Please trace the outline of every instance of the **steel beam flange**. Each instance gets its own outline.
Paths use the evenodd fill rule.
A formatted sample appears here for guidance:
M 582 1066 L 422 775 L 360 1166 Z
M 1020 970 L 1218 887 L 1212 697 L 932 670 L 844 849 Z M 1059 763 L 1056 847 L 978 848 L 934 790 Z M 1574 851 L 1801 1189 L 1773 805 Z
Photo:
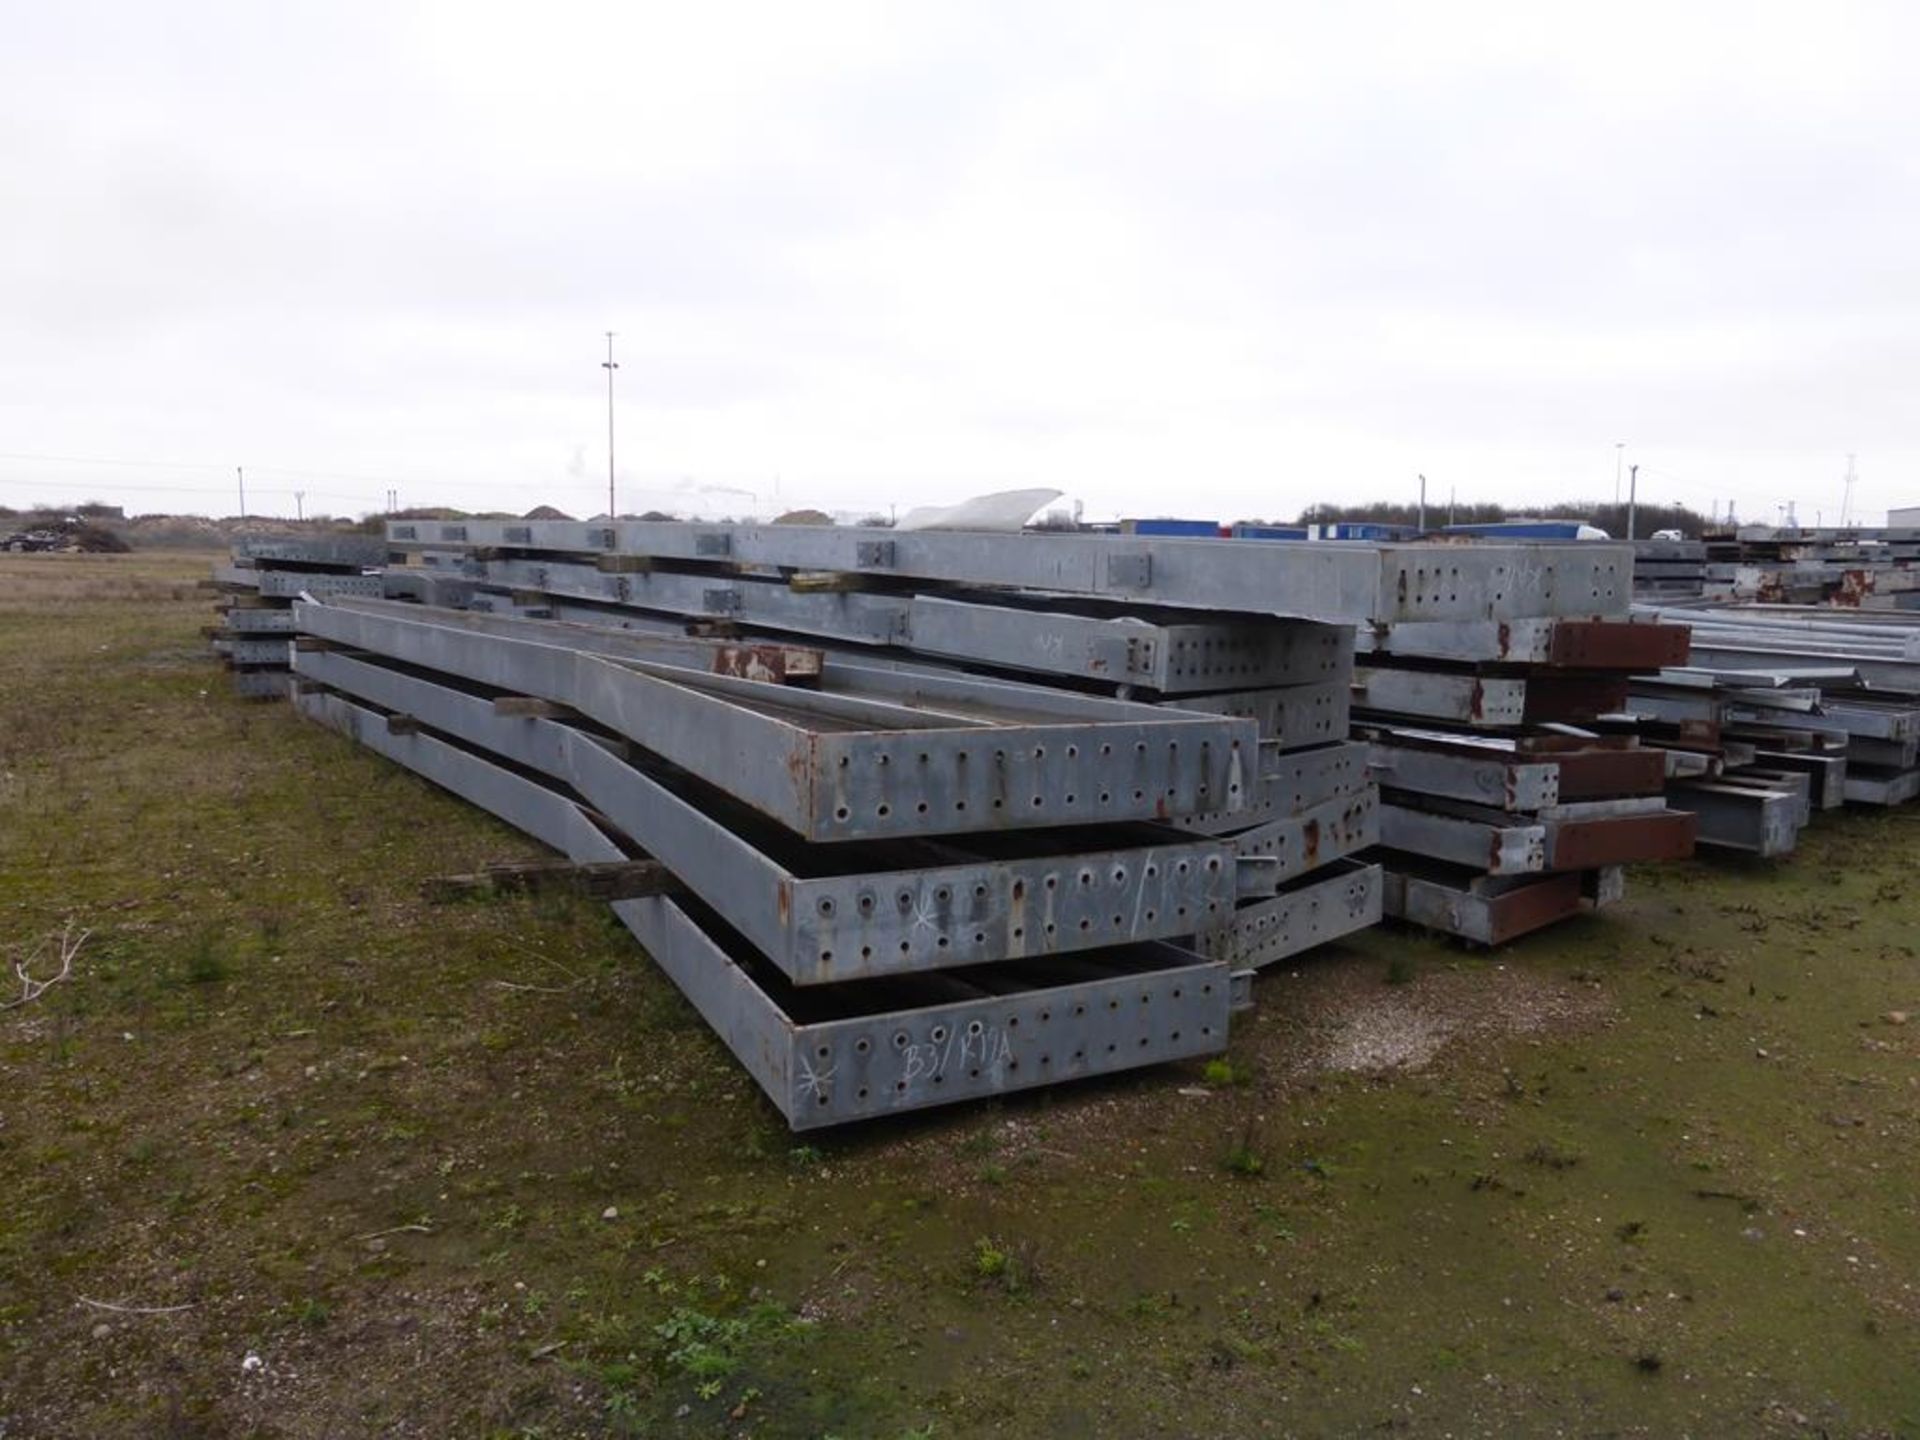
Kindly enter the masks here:
M 1202 952 L 1240 968 L 1266 966 L 1378 923 L 1382 914 L 1382 871 L 1380 865 L 1340 859 L 1279 894 L 1239 906 L 1229 924 L 1198 939 Z

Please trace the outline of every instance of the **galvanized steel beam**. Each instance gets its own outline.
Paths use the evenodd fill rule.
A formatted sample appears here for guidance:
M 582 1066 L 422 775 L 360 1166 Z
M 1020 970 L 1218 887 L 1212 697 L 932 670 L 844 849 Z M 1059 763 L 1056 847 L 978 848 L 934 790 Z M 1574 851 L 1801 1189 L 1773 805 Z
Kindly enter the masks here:
M 1080 957 L 998 966 L 988 988 L 938 974 L 805 990 L 788 987 L 742 941 L 695 902 L 660 897 L 612 902 L 612 908 L 746 1068 L 796 1131 L 1219 1052 L 1226 1044 L 1232 988 L 1228 965 L 1163 944 L 1132 945 Z M 567 797 L 428 736 L 391 736 L 375 716 L 336 696 L 315 692 L 295 697 L 303 713 L 354 733 L 367 743 L 585 864 L 631 859 L 628 851 Z
M 1285 545 L 1072 534 L 882 531 L 852 527 L 633 522 L 388 522 L 388 543 L 402 549 L 481 547 L 566 554 L 630 554 L 688 562 L 729 563 L 896 576 L 1346 623 L 1623 614 L 1631 601 L 1631 548 L 1599 543 L 1486 546 Z
M 558 700 L 814 840 L 837 840 L 1155 819 L 1241 803 L 1258 750 L 1249 723 L 1021 686 L 829 665 L 822 680 L 844 684 L 848 693 L 809 692 L 514 638 L 504 622 L 472 623 L 480 617 L 409 619 L 401 606 L 301 605 L 297 622 L 306 633 L 514 693 Z M 589 639 L 608 645 L 624 637 L 602 631 Z
M 610 742 L 555 720 L 502 717 L 486 699 L 350 656 L 321 652 L 296 656 L 299 675 L 563 782 L 720 914 L 796 984 L 809 985 L 1089 949 L 1138 940 L 1181 938 L 1224 922 L 1237 894 L 1234 846 L 1155 826 L 1116 825 L 1093 831 L 1033 832 L 981 842 L 967 837 L 824 852 L 795 842 L 756 817 L 671 777 L 636 767 Z

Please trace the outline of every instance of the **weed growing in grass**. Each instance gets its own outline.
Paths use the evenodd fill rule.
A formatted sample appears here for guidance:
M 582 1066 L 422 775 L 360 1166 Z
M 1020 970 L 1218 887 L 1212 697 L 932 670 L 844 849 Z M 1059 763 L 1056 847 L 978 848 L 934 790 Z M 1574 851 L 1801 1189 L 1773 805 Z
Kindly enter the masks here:
M 1547 1141 L 1536 1142 L 1521 1157 L 1526 1163 L 1556 1170 L 1568 1170 L 1579 1164 L 1581 1157 L 1578 1152 Z
M 1231 1173 L 1242 1178 L 1252 1178 L 1264 1173 L 1266 1166 L 1265 1161 L 1256 1148 L 1253 1127 L 1250 1123 L 1235 1143 L 1230 1146 L 1223 1157 L 1222 1165 Z
M 687 1306 L 678 1307 L 653 1330 L 662 1347 L 661 1361 L 672 1372 L 696 1381 L 703 1399 L 719 1394 L 719 1383 L 738 1369 L 749 1346 L 787 1332 L 790 1328 L 786 1312 L 777 1305 L 766 1304 L 754 1306 L 739 1316 L 718 1317 Z
M 202 931 L 191 943 L 186 953 L 182 972 L 186 983 L 201 985 L 220 983 L 229 978 L 229 968 L 220 947 L 219 935 L 212 931 Z
M 1216 1087 L 1243 1086 L 1250 1084 L 1255 1075 L 1250 1064 L 1237 1063 L 1231 1059 L 1223 1056 L 1207 1061 L 1203 1069 L 1203 1079 L 1206 1084 Z
M 1034 1248 L 1029 1242 L 1013 1248 L 981 1236 L 975 1243 L 972 1268 L 978 1282 L 998 1287 L 1010 1296 L 1032 1287 L 1037 1279 L 1037 1268 L 1034 1262 Z

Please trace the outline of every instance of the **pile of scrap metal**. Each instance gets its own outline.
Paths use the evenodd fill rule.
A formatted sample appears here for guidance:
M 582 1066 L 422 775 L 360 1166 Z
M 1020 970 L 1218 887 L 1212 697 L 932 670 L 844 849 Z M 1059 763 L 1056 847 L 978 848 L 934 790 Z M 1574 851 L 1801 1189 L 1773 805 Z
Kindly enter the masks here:
M 1817 528 L 1745 526 L 1708 533 L 1704 538 L 1705 561 L 1704 594 L 1709 597 L 1763 603 L 1829 605 L 1875 609 L 1920 609 L 1920 529 Z
M 245 698 L 276 699 L 287 693 L 293 627 L 292 605 L 297 596 L 381 596 L 387 548 L 383 538 L 345 535 L 254 535 L 234 540 L 229 564 L 216 565 L 206 585 L 217 592 L 218 623 L 203 632 L 228 669 L 234 693 Z
M 1282 545 L 1105 535 L 669 523 L 419 521 L 390 524 L 388 542 L 415 560 L 382 576 L 388 601 L 334 598 L 295 605 L 298 707 L 524 828 L 584 867 L 656 860 L 674 888 L 617 899 L 614 908 L 798 1129 L 1219 1051 L 1253 969 L 1375 922 L 1382 906 L 1381 868 L 1355 856 L 1379 838 L 1380 809 L 1365 746 L 1348 738 L 1353 626 L 1470 625 L 1522 616 L 1624 612 L 1631 565 L 1624 548 L 1593 545 L 1453 548 Z
M 1386 869 L 1386 914 L 1482 944 L 1495 945 L 1622 895 L 1624 864 L 1683 858 L 1694 851 L 1695 819 L 1666 803 L 1667 759 L 1630 736 L 1603 736 L 1595 722 L 1624 706 L 1631 673 L 1687 660 L 1689 632 L 1681 625 L 1631 621 L 1617 613 L 1584 620 L 1545 614 L 1528 619 L 1470 624 L 1379 624 L 1359 629 L 1354 732 L 1370 742 L 1382 792 L 1379 858 Z M 1608 609 L 1592 595 L 1585 597 L 1596 612 Z

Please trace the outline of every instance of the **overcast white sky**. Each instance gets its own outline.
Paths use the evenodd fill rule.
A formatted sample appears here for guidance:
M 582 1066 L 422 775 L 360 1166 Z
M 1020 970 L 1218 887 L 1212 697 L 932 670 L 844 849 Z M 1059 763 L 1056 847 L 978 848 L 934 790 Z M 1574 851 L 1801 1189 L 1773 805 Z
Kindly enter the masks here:
M 1319 499 L 1412 498 L 1417 485 L 1512 503 L 1612 496 L 1617 442 L 1642 466 L 1641 495 L 1771 519 L 1785 499 L 1837 520 L 1848 451 L 1858 452 L 1857 518 L 1920 499 L 1920 111 L 1914 6 L 1721 4 L 772 4 L 178 3 L 0 0 L 0 504 L 103 498 L 139 510 L 235 511 L 234 466 L 246 465 L 253 510 L 361 512 L 400 502 L 589 513 L 605 504 L 604 330 L 616 330 L 619 503 L 703 514 L 924 503 L 1012 485 L 1057 485 L 1097 514 L 1288 515 Z

